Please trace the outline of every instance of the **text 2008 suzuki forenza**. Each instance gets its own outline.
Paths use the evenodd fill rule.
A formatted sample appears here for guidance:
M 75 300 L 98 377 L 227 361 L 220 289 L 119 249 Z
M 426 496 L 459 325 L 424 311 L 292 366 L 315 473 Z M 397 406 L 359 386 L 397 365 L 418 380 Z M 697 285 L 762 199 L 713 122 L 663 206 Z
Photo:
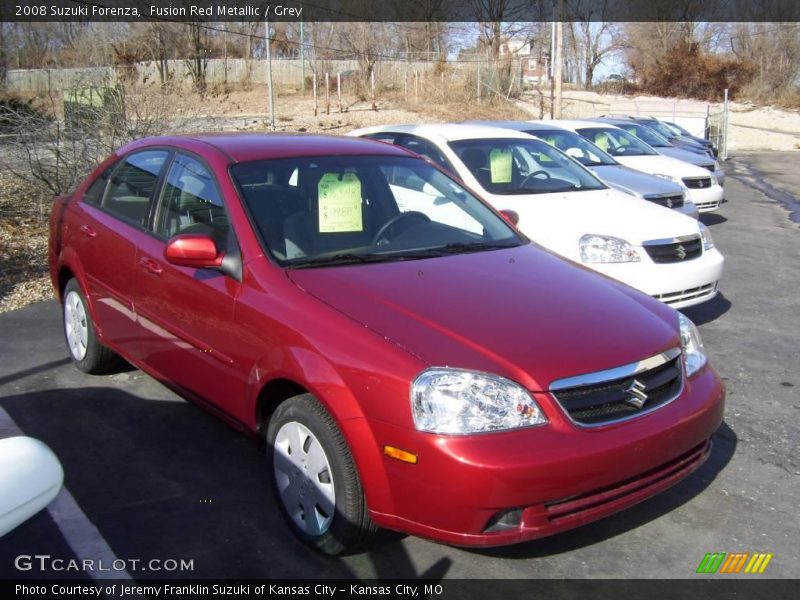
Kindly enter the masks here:
M 722 419 L 724 393 L 692 322 L 657 300 L 561 259 L 529 242 L 495 211 L 439 169 L 403 149 L 367 140 L 318 136 L 212 135 L 147 139 L 125 146 L 103 163 L 73 194 L 57 199 L 52 212 L 50 250 L 52 280 L 63 304 L 65 336 L 73 362 L 87 373 L 108 370 L 117 353 L 195 401 L 216 409 L 237 425 L 266 438 L 277 503 L 299 537 L 327 554 L 356 549 L 380 526 L 463 546 L 503 545 L 553 534 L 616 512 L 665 489 L 700 466 L 710 451 L 710 438 Z

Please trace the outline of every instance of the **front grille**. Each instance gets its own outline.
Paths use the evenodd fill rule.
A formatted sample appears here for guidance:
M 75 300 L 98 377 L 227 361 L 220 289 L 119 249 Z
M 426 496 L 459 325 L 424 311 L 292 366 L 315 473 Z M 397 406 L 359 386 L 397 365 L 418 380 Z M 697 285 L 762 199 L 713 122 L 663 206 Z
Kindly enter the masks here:
M 702 239 L 698 236 L 687 240 L 672 243 L 660 244 L 649 244 L 645 241 L 644 248 L 650 257 L 657 264 L 683 262 L 701 257 L 702 252 Z
M 706 202 L 696 202 L 695 204 L 699 212 L 708 211 L 717 209 L 720 205 L 720 201 L 710 201 Z
M 668 208 L 679 208 L 684 206 L 684 198 L 683 194 L 667 194 L 665 195 L 646 195 L 644 198 L 649 201 Z
M 668 403 L 677 397 L 682 387 L 681 351 L 674 349 L 669 352 L 649 359 L 641 363 L 583 377 L 589 382 L 569 387 L 562 387 L 572 380 L 578 380 L 582 378 L 572 378 L 555 383 L 551 390 L 553 395 L 572 420 L 581 425 L 593 426 L 632 417 L 655 409 Z
M 712 184 L 710 177 L 688 177 L 682 179 L 687 188 L 692 189 L 701 189 L 710 188 Z
M 691 288 L 684 290 L 680 290 L 662 294 L 658 294 L 653 297 L 667 304 L 673 304 L 712 296 L 716 290 L 716 281 L 705 285 Z
M 701 167 L 713 173 L 715 170 L 715 166 L 712 164 L 707 164 L 705 165 L 701 165 Z
M 649 471 L 611 486 L 545 504 L 546 516 L 549 522 L 556 523 L 572 520 L 601 510 L 606 506 L 633 496 L 650 495 L 653 489 L 661 489 L 678 481 L 701 466 L 709 456 L 711 449 L 711 441 L 707 440 L 674 459 Z

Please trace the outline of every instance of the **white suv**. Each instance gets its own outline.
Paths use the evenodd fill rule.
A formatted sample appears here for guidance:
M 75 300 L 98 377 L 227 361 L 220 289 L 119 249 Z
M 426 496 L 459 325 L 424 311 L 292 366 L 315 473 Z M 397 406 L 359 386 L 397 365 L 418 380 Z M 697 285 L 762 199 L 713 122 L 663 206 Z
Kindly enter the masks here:
M 494 127 L 460 124 L 424 125 L 377 126 L 356 130 L 347 135 L 366 137 L 406 147 L 459 177 L 499 210 L 510 210 L 518 215 L 517 227 L 539 244 L 569 259 L 626 283 L 677 308 L 698 304 L 715 297 L 725 258 L 715 249 L 708 229 L 696 220 L 663 207 L 648 203 L 608 187 L 579 163 L 550 145 L 527 134 Z M 423 187 L 418 193 L 428 193 Z

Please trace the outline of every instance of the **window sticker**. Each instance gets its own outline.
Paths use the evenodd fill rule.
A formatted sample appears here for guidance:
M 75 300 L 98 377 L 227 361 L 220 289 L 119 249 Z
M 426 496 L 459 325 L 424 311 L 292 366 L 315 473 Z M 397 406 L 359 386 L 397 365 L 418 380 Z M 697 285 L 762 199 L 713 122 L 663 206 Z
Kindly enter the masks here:
M 492 183 L 510 183 L 512 180 L 512 154 L 510 149 L 496 148 L 491 150 L 489 154 L 490 164 L 490 175 Z
M 326 173 L 320 180 L 318 186 L 319 210 L 319 233 L 348 232 L 362 232 L 363 228 L 361 202 L 362 204 L 361 183 L 355 173 L 345 173 L 341 175 L 334 173 Z

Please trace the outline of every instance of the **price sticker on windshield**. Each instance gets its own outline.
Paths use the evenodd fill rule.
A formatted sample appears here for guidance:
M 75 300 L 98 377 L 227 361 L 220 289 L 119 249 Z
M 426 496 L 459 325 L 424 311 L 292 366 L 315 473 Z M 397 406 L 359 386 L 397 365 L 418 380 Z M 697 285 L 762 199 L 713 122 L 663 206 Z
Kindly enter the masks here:
M 345 173 L 341 175 L 334 173 L 326 173 L 320 180 L 318 187 L 319 209 L 319 233 L 348 232 L 363 232 L 361 182 L 354 173 Z
M 489 154 L 490 164 L 490 175 L 492 183 L 510 183 L 512 180 L 512 154 L 510 149 L 496 148 L 491 150 Z

